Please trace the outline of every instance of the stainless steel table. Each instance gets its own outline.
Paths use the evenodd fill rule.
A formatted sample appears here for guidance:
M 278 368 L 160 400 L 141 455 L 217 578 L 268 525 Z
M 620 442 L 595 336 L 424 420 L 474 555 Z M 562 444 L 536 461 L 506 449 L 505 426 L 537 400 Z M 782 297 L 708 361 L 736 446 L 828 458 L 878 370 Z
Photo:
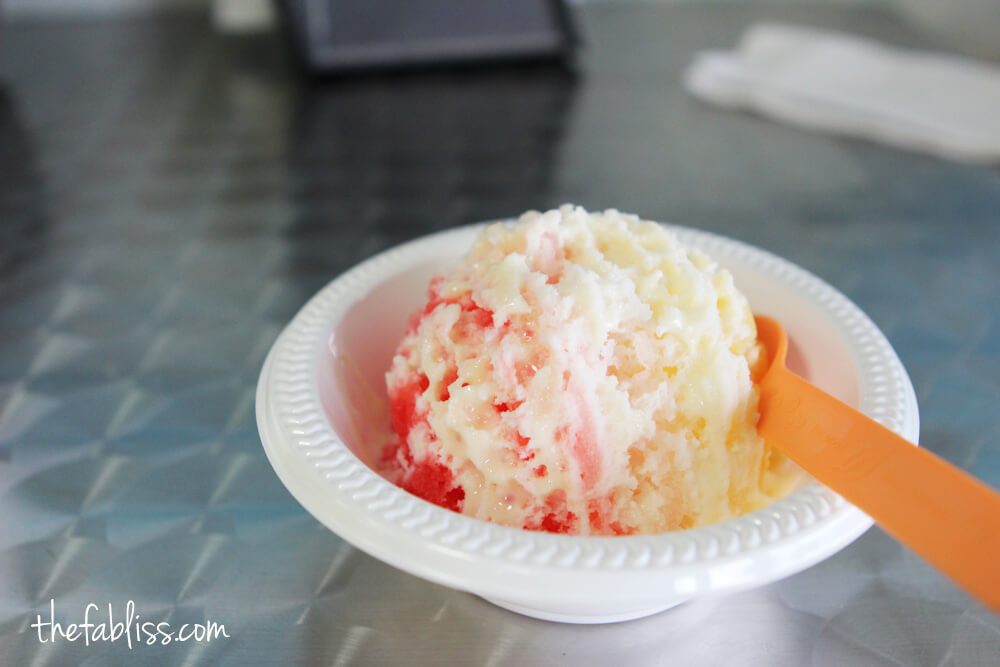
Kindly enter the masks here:
M 980 665 L 1000 664 L 1000 618 L 983 609 L 876 528 L 824 564 L 763 589 L 686 605 L 655 617 L 619 625 L 576 627 L 534 621 L 391 569 L 345 544 L 302 511 L 270 471 L 256 434 L 252 397 L 263 356 L 282 325 L 313 292 L 346 268 L 381 249 L 436 229 L 571 201 L 595 208 L 612 206 L 733 236 L 776 252 L 815 272 L 851 296 L 886 331 L 914 380 L 922 410 L 922 444 L 1000 487 L 1000 173 L 814 134 L 703 107 L 682 92 L 678 76 L 696 49 L 730 46 L 747 23 L 766 17 L 843 28 L 908 45 L 926 43 L 889 14 L 848 9 L 709 6 L 590 7 L 577 13 L 585 45 L 575 74 L 550 67 L 404 74 L 313 82 L 300 81 L 271 39 L 218 39 L 200 18 L 7 25 L 0 50 L 0 664 L 255 664 Z M 121 615 L 130 599 L 145 622 L 223 623 L 230 638 L 134 646 L 119 642 L 38 641 L 53 599 L 60 623 L 80 622 L 90 601 Z

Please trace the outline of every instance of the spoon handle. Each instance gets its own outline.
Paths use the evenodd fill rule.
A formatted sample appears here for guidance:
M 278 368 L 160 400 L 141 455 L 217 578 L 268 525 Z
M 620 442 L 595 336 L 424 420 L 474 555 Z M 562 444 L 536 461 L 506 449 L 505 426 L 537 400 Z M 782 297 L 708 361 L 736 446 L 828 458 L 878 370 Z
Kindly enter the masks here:
M 907 545 L 991 609 L 1000 613 L 1000 493 L 931 453 L 916 446 L 783 367 L 772 367 L 761 381 L 759 433 L 815 477 L 863 511 L 899 541 Z

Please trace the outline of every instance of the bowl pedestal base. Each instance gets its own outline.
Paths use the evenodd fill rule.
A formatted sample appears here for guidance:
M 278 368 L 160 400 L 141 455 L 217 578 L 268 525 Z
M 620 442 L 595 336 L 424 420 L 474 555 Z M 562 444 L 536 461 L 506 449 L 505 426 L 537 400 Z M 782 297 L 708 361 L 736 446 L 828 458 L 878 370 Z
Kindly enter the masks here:
M 542 607 L 528 606 L 496 598 L 483 597 L 483 599 L 497 606 L 519 614 L 538 619 L 563 623 L 582 624 L 595 624 L 614 623 L 632 620 L 649 616 L 662 612 L 682 604 L 685 600 L 648 607 L 644 607 L 609 613 L 605 611 L 601 612 L 589 612 L 585 609 L 575 610 L 565 606 Z

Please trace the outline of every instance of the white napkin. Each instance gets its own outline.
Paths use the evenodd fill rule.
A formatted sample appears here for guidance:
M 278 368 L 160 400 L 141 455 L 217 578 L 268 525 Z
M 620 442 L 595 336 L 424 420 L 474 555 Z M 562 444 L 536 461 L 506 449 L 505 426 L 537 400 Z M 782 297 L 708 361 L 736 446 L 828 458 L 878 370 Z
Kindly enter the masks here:
M 799 126 L 857 136 L 962 161 L 982 163 L 1000 162 L 1000 68 L 955 56 L 891 48 L 874 41 L 826 31 L 775 24 L 758 24 L 745 31 L 735 52 L 701 52 L 685 73 L 685 87 L 700 100 L 726 107 L 747 109 Z

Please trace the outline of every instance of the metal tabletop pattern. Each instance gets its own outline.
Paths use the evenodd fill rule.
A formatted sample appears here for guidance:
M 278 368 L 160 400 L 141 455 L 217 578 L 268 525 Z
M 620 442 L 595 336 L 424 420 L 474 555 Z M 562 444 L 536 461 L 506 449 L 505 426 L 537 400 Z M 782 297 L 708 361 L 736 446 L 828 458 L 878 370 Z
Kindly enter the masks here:
M 823 277 L 858 303 L 888 335 L 913 379 L 921 408 L 923 446 L 1000 487 L 1000 172 L 810 133 L 703 106 L 684 93 L 678 78 L 696 50 L 731 46 L 743 27 L 756 20 L 777 19 L 845 29 L 908 46 L 930 43 L 888 13 L 853 8 L 709 6 L 596 6 L 576 11 L 584 46 L 575 72 L 548 66 L 367 76 L 311 82 L 296 77 L 280 46 L 268 38 L 219 38 L 201 18 L 8 24 L 0 50 L 0 664 L 250 664 L 995 665 L 1000 654 L 1000 621 L 876 528 L 841 553 L 797 576 L 748 592 L 688 604 L 645 620 L 605 626 L 568 626 L 532 620 L 392 569 L 347 545 L 303 511 L 271 472 L 257 436 L 252 397 L 264 355 L 280 329 L 313 292 L 356 262 L 395 244 L 441 228 L 574 202 L 593 208 L 611 207 L 732 236 L 777 253 Z M 92 602 L 121 609 L 131 599 L 145 620 L 224 623 L 230 639 L 151 646 L 39 640 L 31 624 L 52 601 L 67 622 Z

